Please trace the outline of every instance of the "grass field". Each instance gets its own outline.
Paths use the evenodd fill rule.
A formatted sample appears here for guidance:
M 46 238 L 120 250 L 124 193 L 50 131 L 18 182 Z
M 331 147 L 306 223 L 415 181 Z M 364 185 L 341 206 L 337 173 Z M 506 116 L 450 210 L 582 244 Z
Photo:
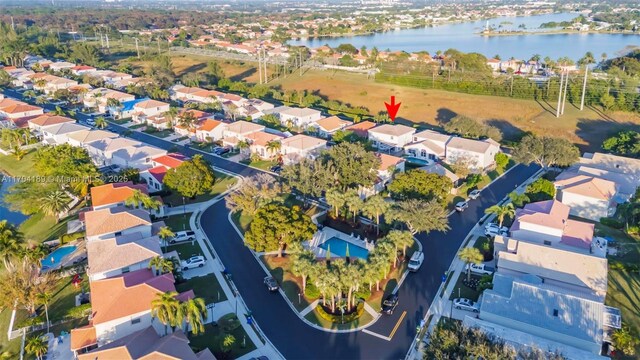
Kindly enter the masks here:
M 586 109 L 581 112 L 571 104 L 567 104 L 564 115 L 557 119 L 552 105 L 531 100 L 525 100 L 450 92 L 438 90 L 427 90 L 380 83 L 361 74 L 342 72 L 310 70 L 301 77 L 295 74 L 272 82 L 269 85 L 286 90 L 307 90 L 324 98 L 340 100 L 355 106 L 364 106 L 373 114 L 386 110 L 383 102 L 388 101 L 391 95 L 396 96 L 396 100 L 402 103 L 398 116 L 399 121 L 425 125 L 431 127 L 436 127 L 458 114 L 468 116 L 498 127 L 503 131 L 506 139 L 513 140 L 518 139 L 522 133 L 530 131 L 539 134 L 551 134 L 567 138 L 579 145 L 584 150 L 597 150 L 604 139 L 618 131 L 640 125 L 640 116 L 636 114 L 622 113 L 604 114 L 598 109 Z
M 176 285 L 177 291 L 184 292 L 192 289 L 197 297 L 204 299 L 206 304 L 209 304 L 228 300 L 214 274 L 192 278 Z
M 215 326 L 208 323 L 205 327 L 205 332 L 196 336 L 189 334 L 190 346 L 196 351 L 200 351 L 207 348 L 219 359 L 236 359 L 256 349 L 255 346 L 241 325 L 231 331 L 227 331 L 221 326 Z M 222 342 L 225 336 L 230 334 L 236 339 L 228 352 L 223 352 L 222 347 Z M 231 316 L 235 318 L 235 314 L 231 313 L 224 316 L 225 318 Z

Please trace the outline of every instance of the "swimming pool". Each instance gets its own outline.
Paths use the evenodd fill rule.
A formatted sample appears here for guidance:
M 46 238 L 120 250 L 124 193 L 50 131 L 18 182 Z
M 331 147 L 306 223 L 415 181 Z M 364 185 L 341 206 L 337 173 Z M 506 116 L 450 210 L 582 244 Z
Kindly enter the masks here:
M 46 256 L 42 261 L 42 270 L 58 267 L 65 258 L 76 250 L 77 246 L 73 245 L 63 246 L 58 248 L 54 251 Z
M 405 157 L 405 159 L 407 162 L 407 163 L 415 165 L 423 166 L 427 166 L 432 164 L 434 162 L 431 160 L 427 160 L 418 158 L 416 157 L 409 156 Z
M 342 257 L 346 257 L 348 248 L 350 257 L 356 257 L 364 259 L 367 259 L 369 251 L 364 248 L 350 243 L 341 239 L 333 237 L 319 245 L 320 248 L 330 251 L 331 254 Z

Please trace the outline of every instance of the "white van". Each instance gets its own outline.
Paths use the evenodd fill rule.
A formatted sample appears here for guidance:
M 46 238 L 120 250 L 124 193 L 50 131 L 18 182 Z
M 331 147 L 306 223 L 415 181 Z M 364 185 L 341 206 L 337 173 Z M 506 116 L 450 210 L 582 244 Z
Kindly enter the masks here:
M 424 253 L 420 251 L 416 251 L 412 256 L 409 262 L 408 267 L 409 271 L 415 272 L 418 271 L 422 264 L 424 260 Z

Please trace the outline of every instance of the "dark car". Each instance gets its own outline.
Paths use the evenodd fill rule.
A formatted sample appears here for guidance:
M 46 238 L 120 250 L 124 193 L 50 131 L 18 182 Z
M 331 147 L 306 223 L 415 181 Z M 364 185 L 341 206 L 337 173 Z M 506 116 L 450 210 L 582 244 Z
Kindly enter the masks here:
M 282 171 L 282 167 L 280 165 L 276 165 L 272 167 L 271 166 L 270 171 L 277 173 L 281 172 Z
M 382 304 L 382 313 L 384 313 L 389 315 L 393 314 L 393 313 L 399 302 L 398 295 L 396 294 L 389 294 L 385 299 Z
M 270 276 L 266 276 L 268 277 L 265 277 L 263 283 L 267 286 L 268 290 L 274 292 L 278 290 L 279 288 L 279 286 L 277 282 L 274 277 Z
M 218 147 L 213 150 L 213 153 L 217 155 L 222 155 L 227 153 L 231 151 L 230 150 L 228 147 Z

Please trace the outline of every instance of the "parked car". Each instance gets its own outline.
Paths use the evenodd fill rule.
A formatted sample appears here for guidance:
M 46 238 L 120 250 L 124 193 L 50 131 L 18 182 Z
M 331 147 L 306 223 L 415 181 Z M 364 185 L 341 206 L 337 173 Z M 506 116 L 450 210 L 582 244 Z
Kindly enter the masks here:
M 231 150 L 230 148 L 226 147 L 216 147 L 213 149 L 213 153 L 217 155 L 222 155 L 230 152 Z
M 195 232 L 193 231 L 178 231 L 180 232 L 176 232 L 174 238 L 172 238 L 169 242 L 170 244 L 174 244 L 178 242 L 189 241 L 195 240 Z
M 86 123 L 91 126 L 95 126 L 96 124 L 94 119 L 90 117 L 91 118 L 87 118 Z
M 475 312 L 479 312 L 479 308 L 477 303 L 469 299 L 465 298 L 457 298 L 453 300 L 454 307 L 457 309 L 470 311 Z
M 422 264 L 424 260 L 424 253 L 420 251 L 416 251 L 412 256 L 410 260 L 409 261 L 408 267 L 409 271 L 416 272 L 418 271 Z
M 497 224 L 494 223 L 490 223 L 485 226 L 484 235 L 490 237 L 495 237 L 496 235 L 507 236 L 508 236 L 508 228 L 504 227 L 501 227 Z
M 393 314 L 393 312 L 398 305 L 399 301 L 398 296 L 397 294 L 389 294 L 385 299 L 382 304 L 382 313 L 388 314 L 389 315 Z
M 476 189 L 476 190 L 471 191 L 468 196 L 469 196 L 470 199 L 474 200 L 478 198 L 480 196 L 481 190 Z
M 202 256 L 192 256 L 192 257 L 186 260 L 181 261 L 181 269 L 186 270 L 204 266 L 206 262 L 206 259 Z
M 282 167 L 279 165 L 275 165 L 270 168 L 270 171 L 277 173 L 280 173 L 282 171 Z
M 458 202 L 455 206 L 455 210 L 459 212 L 463 212 L 464 210 L 468 208 L 468 202 L 466 201 L 460 201 L 462 202 Z
M 269 291 L 274 292 L 278 290 L 279 288 L 279 286 L 275 278 L 271 276 L 266 276 L 263 281 Z
M 487 266 L 483 264 L 474 264 L 472 263 L 467 265 L 466 269 L 468 270 L 470 268 L 472 273 L 490 275 L 494 273 L 496 270 L 492 267 Z

